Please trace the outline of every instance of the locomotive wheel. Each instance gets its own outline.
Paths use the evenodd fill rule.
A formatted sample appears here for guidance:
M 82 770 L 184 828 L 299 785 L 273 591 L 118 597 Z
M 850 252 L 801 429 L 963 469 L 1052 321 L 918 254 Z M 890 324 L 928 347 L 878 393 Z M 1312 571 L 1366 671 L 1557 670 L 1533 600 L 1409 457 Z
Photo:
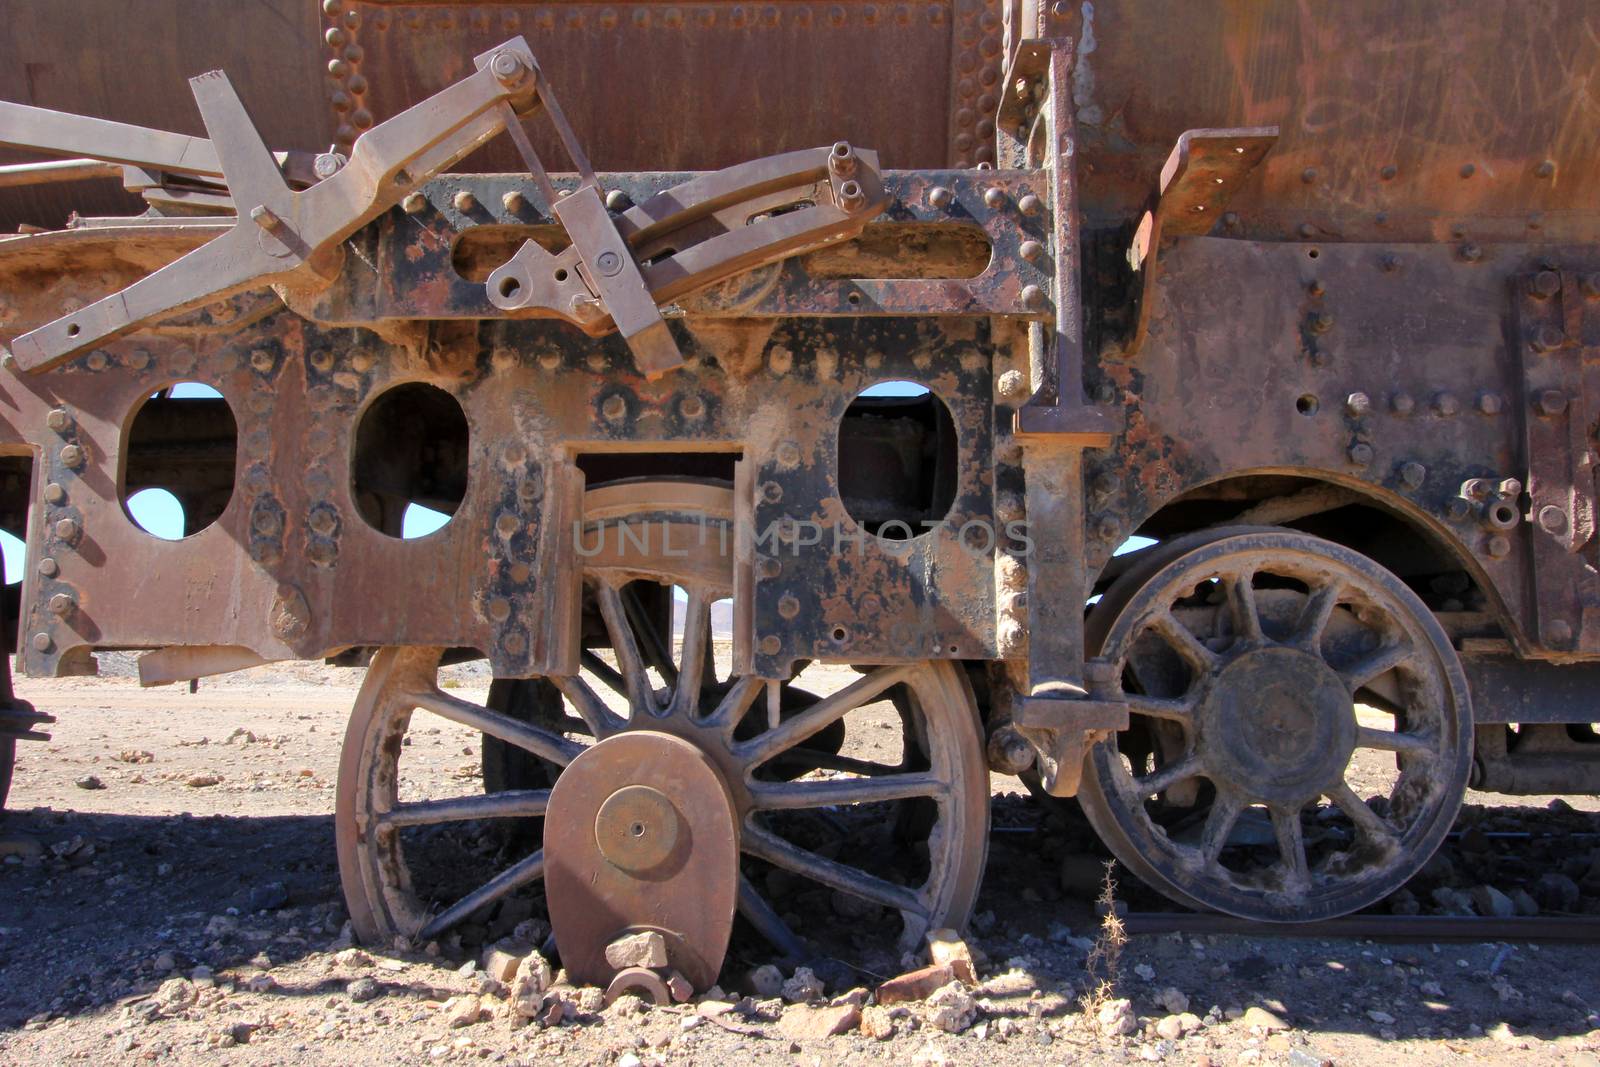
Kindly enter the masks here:
M 0 809 L 4 808 L 12 779 L 15 755 L 15 739 L 11 738 L 0 739 Z
M 585 593 L 597 604 L 612 651 L 610 662 L 585 649 L 583 674 L 543 680 L 521 694 L 499 690 L 486 708 L 439 688 L 439 648 L 387 648 L 374 655 L 347 729 L 338 786 L 336 825 L 341 877 L 355 932 L 366 943 L 431 940 L 544 878 L 543 849 L 509 857 L 505 849 L 455 849 L 450 865 L 469 855 L 483 865 L 478 872 L 428 869 L 432 850 L 422 838 L 438 832 L 470 835 L 479 825 L 542 821 L 551 792 L 541 772 L 559 772 L 598 740 L 632 730 L 656 731 L 687 740 L 708 757 L 733 797 L 742 855 L 737 911 L 785 956 L 804 953 L 801 942 L 763 887 L 762 870 L 773 870 L 902 915 L 902 944 L 931 927 L 964 925 L 976 896 L 988 845 L 988 779 L 974 697 L 962 674 L 947 661 L 879 666 L 826 697 L 786 691 L 776 728 L 769 723 L 765 682 L 751 677 L 716 678 L 711 653 L 711 605 L 732 594 L 732 556 L 713 554 L 720 539 L 674 536 L 671 556 L 646 560 L 586 559 Z M 495 756 L 498 792 L 418 800 L 406 797 L 408 732 L 441 719 L 463 724 L 533 758 L 515 767 Z M 586 495 L 585 514 L 648 524 L 710 514 L 722 523 L 732 519 L 732 492 L 700 483 L 645 482 L 628 485 L 626 497 L 597 488 Z M 856 713 L 885 700 L 911 718 L 910 743 L 896 765 L 839 754 L 853 727 L 885 729 Z M 668 640 L 629 606 L 630 587 L 649 582 L 676 586 L 686 593 L 682 644 Z M 901 808 L 917 811 L 918 841 L 896 845 L 893 834 Z M 837 837 L 849 825 L 865 826 L 884 842 Z M 548 684 L 563 697 L 559 716 L 539 691 Z
M 1281 529 L 1233 528 L 1178 538 L 1112 585 L 1088 621 L 1089 647 L 1118 666 L 1129 701 L 1130 729 L 1089 750 L 1080 798 L 1091 823 L 1118 859 L 1148 884 L 1180 903 L 1263 921 L 1313 921 L 1365 907 L 1399 887 L 1426 862 L 1448 831 L 1461 802 L 1470 769 L 1471 711 L 1464 674 L 1447 636 L 1426 606 L 1396 576 L 1358 553 L 1310 535 Z M 1384 779 L 1373 800 L 1364 800 L 1351 781 L 1370 789 L 1374 776 Z

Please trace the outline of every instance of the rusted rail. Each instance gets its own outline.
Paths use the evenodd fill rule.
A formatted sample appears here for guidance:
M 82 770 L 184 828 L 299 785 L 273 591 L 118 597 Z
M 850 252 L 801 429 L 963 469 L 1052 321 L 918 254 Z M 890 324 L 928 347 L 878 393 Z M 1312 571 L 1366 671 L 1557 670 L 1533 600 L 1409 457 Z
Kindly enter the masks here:
M 1250 936 L 1425 941 L 1600 942 L 1600 916 L 1543 916 L 1504 918 L 1468 916 L 1418 916 L 1359 914 L 1319 922 L 1298 924 L 1257 922 L 1217 913 L 1168 912 L 1131 912 L 1123 918 L 1128 933 L 1136 935 L 1172 933 L 1189 934 L 1241 934 Z

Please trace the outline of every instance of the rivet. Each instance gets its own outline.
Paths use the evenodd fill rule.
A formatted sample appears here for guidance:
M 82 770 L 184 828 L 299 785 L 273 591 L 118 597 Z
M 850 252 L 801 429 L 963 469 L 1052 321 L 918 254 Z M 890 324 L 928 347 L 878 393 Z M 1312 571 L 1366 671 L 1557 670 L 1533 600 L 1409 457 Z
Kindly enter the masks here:
M 1357 466 L 1366 466 L 1372 462 L 1374 455 L 1373 448 L 1369 444 L 1358 442 L 1348 447 L 1347 456 L 1351 464 Z
M 800 604 L 797 598 L 790 594 L 786 594 L 779 598 L 777 608 L 778 612 L 784 619 L 793 619 L 799 614 Z
M 1301 179 L 1303 183 L 1310 184 L 1314 183 L 1317 178 L 1317 172 L 1315 168 L 1311 167 L 1306 167 L 1301 174 Z
M 1042 208 L 1042 202 L 1037 195 L 1029 193 L 1022 196 L 1018 201 L 1018 207 L 1023 215 L 1031 216 L 1039 213 Z
M 281 521 L 276 511 L 269 508 L 261 508 L 255 512 L 252 521 L 252 527 L 259 534 L 269 537 L 276 535 L 281 530 Z
M 1569 647 L 1572 641 L 1572 627 L 1566 620 L 1556 619 L 1543 626 L 1543 634 L 1547 644 L 1556 647 Z
M 934 208 L 942 210 L 950 207 L 954 199 L 953 193 L 947 187 L 937 186 L 931 189 L 928 194 L 928 203 Z
M 66 493 L 64 487 L 58 483 L 52 482 L 44 486 L 43 495 L 45 502 L 54 505 L 60 505 L 66 500 Z
M 271 370 L 275 361 L 271 352 L 264 349 L 255 349 L 250 356 L 250 364 L 256 371 L 264 373 Z
M 1380 178 L 1386 181 L 1393 180 L 1397 175 L 1398 171 L 1396 165 L 1390 164 L 1383 167 L 1380 171 Z
M 1101 473 L 1095 477 L 1092 486 L 1094 493 L 1102 498 L 1108 497 L 1116 493 L 1122 486 L 1121 478 L 1113 472 L 1107 471 Z
M 1434 409 L 1439 415 L 1448 417 L 1456 415 L 1459 411 L 1459 402 L 1453 394 L 1446 392 L 1441 392 L 1434 398 Z
M 769 656 L 778 654 L 781 649 L 781 642 L 778 636 L 774 635 L 766 635 L 760 639 L 759 648 L 761 653 Z
M 632 199 L 626 192 L 620 189 L 613 189 L 607 192 L 605 200 L 606 207 L 613 212 L 622 212 L 628 210 L 632 205 Z
M 762 485 L 761 490 L 762 497 L 765 502 L 771 504 L 775 504 L 781 501 L 783 497 L 783 488 L 779 483 L 772 481 L 767 481 Z
M 1030 392 L 1028 378 L 1020 370 L 1012 369 L 1002 373 L 997 380 L 996 387 L 998 395 L 1002 401 L 1009 403 L 1017 403 L 1026 399 Z
M 606 397 L 602 404 L 602 413 L 605 418 L 613 422 L 620 421 L 627 414 L 627 402 L 620 394 L 613 394 Z
M 1335 326 L 1335 318 L 1330 312 L 1322 311 L 1312 315 L 1310 319 L 1310 326 L 1313 332 L 1320 334 L 1330 331 Z
M 1319 279 L 1313 279 L 1308 285 L 1308 292 L 1314 297 L 1321 297 L 1326 291 L 1324 283 Z
M 1413 398 L 1407 393 L 1401 392 L 1393 395 L 1390 402 L 1392 411 L 1398 415 L 1409 415 L 1414 409 L 1415 403 Z
M 1502 535 L 1491 535 L 1487 540 L 1486 548 L 1488 555 L 1494 558 L 1501 558 L 1509 554 L 1511 545 L 1508 538 Z
M 61 449 L 59 455 L 60 463 L 69 468 L 78 468 L 84 461 L 84 451 L 78 444 L 68 444 Z
M 1465 498 L 1458 496 L 1451 498 L 1446 505 L 1446 511 L 1447 517 L 1455 521 L 1461 521 L 1467 518 L 1471 511 L 1471 505 Z
M 697 420 L 704 416 L 706 409 L 705 401 L 697 394 L 688 394 L 681 399 L 679 406 L 680 412 L 685 419 Z
M 1301 224 L 1298 230 L 1299 234 L 1302 238 L 1311 238 L 1317 235 L 1317 230 L 1315 226 L 1309 222 L 1306 222 Z
M 64 433 L 71 425 L 71 418 L 66 410 L 62 408 L 53 408 L 48 413 L 46 419 L 47 428 L 59 434 Z
M 800 460 L 800 452 L 798 447 L 794 442 L 786 441 L 780 443 L 775 450 L 774 455 L 778 465 L 786 469 L 791 469 L 797 466 Z
M 1400 257 L 1392 252 L 1382 254 L 1379 261 L 1380 269 L 1385 273 L 1395 273 L 1400 269 L 1401 263 Z
M 526 648 L 526 638 L 522 631 L 515 630 L 505 634 L 502 639 L 502 646 L 509 654 L 520 656 Z
M 496 597 L 489 600 L 487 607 L 487 611 L 491 620 L 497 623 L 503 623 L 509 619 L 511 612 L 511 605 L 508 599 L 501 597 Z
M 34 650 L 43 653 L 51 650 L 53 643 L 51 636 L 44 632 L 34 633 L 31 639 L 31 644 Z
M 312 509 L 309 518 L 309 524 L 314 533 L 324 537 L 331 536 L 337 527 L 337 514 L 329 505 Z
M 1036 262 L 1044 255 L 1044 247 L 1041 242 L 1034 240 L 1025 240 L 1019 247 L 1019 253 L 1025 261 Z
M 104 352 L 98 351 L 90 353 L 86 360 L 86 365 L 89 370 L 98 372 L 106 369 L 109 364 L 109 358 Z
M 1535 176 L 1542 179 L 1547 179 L 1553 177 L 1556 171 L 1556 165 L 1554 161 L 1547 159 L 1540 162 L 1536 167 L 1534 171 Z
M 777 557 L 765 556 L 757 560 L 755 567 L 757 576 L 763 579 L 774 579 L 780 575 L 782 568 L 781 562 Z
M 1363 392 L 1353 392 L 1348 395 L 1346 402 L 1346 410 L 1349 415 L 1357 417 L 1366 415 L 1370 408 L 1370 400 L 1367 394 Z
M 81 532 L 78 522 L 70 518 L 60 519 L 55 525 L 54 532 L 57 539 L 69 543 L 75 541 Z
M 498 534 L 502 537 L 508 538 L 515 534 L 520 525 L 520 519 L 515 515 L 508 512 L 501 514 L 497 517 L 495 527 Z
M 1237 229 L 1241 223 L 1241 218 L 1237 212 L 1230 211 L 1224 213 L 1222 217 L 1223 225 L 1230 230 Z
M 428 205 L 427 197 L 420 192 L 411 192 L 402 200 L 402 209 L 409 214 L 418 214 L 425 210 Z
M 1043 291 L 1039 286 L 1031 284 L 1023 287 L 1020 295 L 1022 306 L 1031 311 L 1043 311 L 1047 305 L 1047 299 Z
M 472 192 L 465 190 L 460 190 L 454 194 L 452 202 L 457 212 L 466 213 L 473 211 L 477 206 L 477 200 Z
M 50 598 L 48 606 L 51 612 L 62 617 L 72 611 L 75 605 L 73 597 L 66 593 L 57 593 Z
M 1477 402 L 1478 411 L 1486 415 L 1496 415 L 1502 410 L 1502 401 L 1498 394 L 1488 392 L 1478 395 Z
M 1474 165 L 1470 163 L 1465 163 L 1459 169 L 1459 176 L 1463 179 L 1467 179 L 1472 177 L 1476 169 Z
M 998 187 L 991 186 L 985 191 L 983 199 L 986 206 L 992 210 L 1000 210 L 1005 206 L 1007 199 L 1005 192 Z
M 1470 262 L 1476 262 L 1480 260 L 1482 256 L 1482 250 L 1476 243 L 1470 242 L 1466 242 L 1461 245 L 1458 250 L 1458 254 L 1463 261 Z
M 508 573 L 511 581 L 519 586 L 528 583 L 531 576 L 531 568 L 527 563 L 517 562 L 510 567 Z
M 1550 534 L 1559 536 L 1566 534 L 1569 524 L 1567 513 L 1561 508 L 1554 505 L 1546 505 L 1539 510 L 1538 517 L 1539 526 Z
M 546 371 L 552 372 L 560 368 L 562 361 L 562 357 L 559 351 L 547 351 L 539 356 L 538 360 L 540 367 Z
M 1121 526 L 1117 519 L 1110 515 L 1103 515 L 1094 521 L 1094 536 L 1099 540 L 1111 545 L 1121 540 Z
M 503 194 L 501 200 L 504 210 L 509 213 L 518 214 L 526 208 L 526 199 L 520 191 L 512 190 Z
M 1549 352 L 1554 351 L 1562 347 L 1566 339 L 1565 334 L 1559 327 L 1547 324 L 1542 326 L 1536 331 L 1533 343 L 1535 350 L 1541 352 Z
M 1400 473 L 1401 483 L 1413 490 L 1420 487 L 1426 479 L 1426 467 L 1418 462 L 1410 461 L 1403 464 Z
M 40 559 L 37 568 L 39 574 L 44 577 L 49 578 L 55 577 L 59 572 L 59 566 L 54 558 L 46 556 Z
M 1562 413 L 1567 408 L 1568 398 L 1565 392 L 1555 389 L 1547 389 L 1540 393 L 1536 401 L 1536 406 L 1539 414 L 1549 417 Z

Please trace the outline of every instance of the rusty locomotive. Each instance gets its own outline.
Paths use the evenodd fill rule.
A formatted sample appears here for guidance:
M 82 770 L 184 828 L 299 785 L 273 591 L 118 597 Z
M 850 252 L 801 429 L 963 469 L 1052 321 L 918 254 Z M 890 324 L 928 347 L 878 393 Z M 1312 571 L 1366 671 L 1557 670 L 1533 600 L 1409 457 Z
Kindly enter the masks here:
M 247 8 L 155 4 L 131 24 L 104 0 L 17 11 L 0 74 L 0 213 L 16 235 L 0 239 L 0 515 L 28 544 L 27 573 L 9 613 L 23 673 L 92 673 L 96 649 L 138 649 L 145 683 L 171 683 L 289 658 L 368 663 L 341 763 L 336 818 L 341 873 L 355 930 L 367 941 L 432 940 L 530 892 L 546 903 L 569 972 L 602 983 L 618 979 L 606 947 L 629 931 L 659 930 L 674 968 L 701 989 L 716 979 L 736 914 L 788 956 L 805 942 L 771 887 L 798 880 L 874 909 L 901 940 L 967 920 L 985 863 L 991 770 L 1077 802 L 1121 863 L 1177 902 L 1289 923 L 1350 913 L 1397 889 L 1438 847 L 1468 787 L 1515 794 L 1600 792 L 1592 693 L 1600 682 L 1600 603 L 1594 499 L 1600 348 L 1598 13 L 1576 0 L 1333 5 L 1007 0 L 541 3 L 276 0 Z M 408 796 L 409 733 L 441 718 L 482 734 L 482 790 Z M 183 537 L 163 541 L 134 524 L 126 500 L 154 486 L 182 504 Z M 483 704 L 445 690 L 440 670 L 482 659 L 495 679 Z M 451 853 L 442 838 L 485 822 L 521 828 L 504 849 Z M 48 717 L 8 698 L 0 763 Z M 854 669 L 832 692 L 813 692 L 804 672 L 829 663 Z M 427 537 L 402 537 L 414 504 L 449 518 Z M 892 738 L 889 755 L 855 744 L 866 725 Z

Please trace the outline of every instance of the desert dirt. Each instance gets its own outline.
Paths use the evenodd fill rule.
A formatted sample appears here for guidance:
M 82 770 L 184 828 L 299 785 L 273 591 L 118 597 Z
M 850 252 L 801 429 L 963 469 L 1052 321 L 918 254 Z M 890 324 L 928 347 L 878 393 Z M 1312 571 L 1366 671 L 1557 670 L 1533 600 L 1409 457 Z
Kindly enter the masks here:
M 753 993 L 749 970 L 769 961 L 762 942 L 737 930 L 717 1003 L 599 1009 L 596 992 L 569 991 L 553 1025 L 522 1018 L 468 945 L 351 948 L 335 860 L 332 814 L 339 747 L 362 672 L 315 665 L 267 667 L 186 687 L 139 689 L 124 657 L 102 654 L 102 679 L 19 680 L 19 695 L 58 716 L 51 743 L 21 743 L 0 847 L 0 1063 L 361 1064 L 454 1062 L 693 1063 L 1097 1063 L 1421 1065 L 1472 1061 L 1600 1065 L 1600 964 L 1591 945 L 1378 942 L 1275 937 L 1147 935 L 1129 940 L 1094 1015 L 1083 1012 L 1087 959 L 1100 935 L 1094 905 L 1104 857 L 1079 815 L 1039 805 L 1014 778 L 994 776 L 993 832 L 984 887 L 966 940 L 977 965 L 977 987 L 868 1014 L 893 1036 L 810 1036 L 825 1012 L 849 1015 L 848 995 L 927 961 L 904 957 L 884 973 L 849 968 L 884 956 L 849 951 L 859 918 L 805 912 L 802 932 L 819 951 L 811 966 L 826 988 L 810 1008 Z M 1549 912 L 1600 914 L 1600 803 L 1594 798 L 1510 798 L 1473 794 L 1440 858 L 1377 911 L 1470 909 L 1473 890 L 1489 885 Z M 480 776 L 476 735 L 442 720 L 418 733 L 406 759 L 425 790 L 460 796 Z M 1137 911 L 1171 907 L 1119 869 L 1117 897 Z M 457 695 L 482 701 L 487 680 L 464 666 L 446 683 Z M 855 675 L 834 667 L 821 685 L 843 686 Z

